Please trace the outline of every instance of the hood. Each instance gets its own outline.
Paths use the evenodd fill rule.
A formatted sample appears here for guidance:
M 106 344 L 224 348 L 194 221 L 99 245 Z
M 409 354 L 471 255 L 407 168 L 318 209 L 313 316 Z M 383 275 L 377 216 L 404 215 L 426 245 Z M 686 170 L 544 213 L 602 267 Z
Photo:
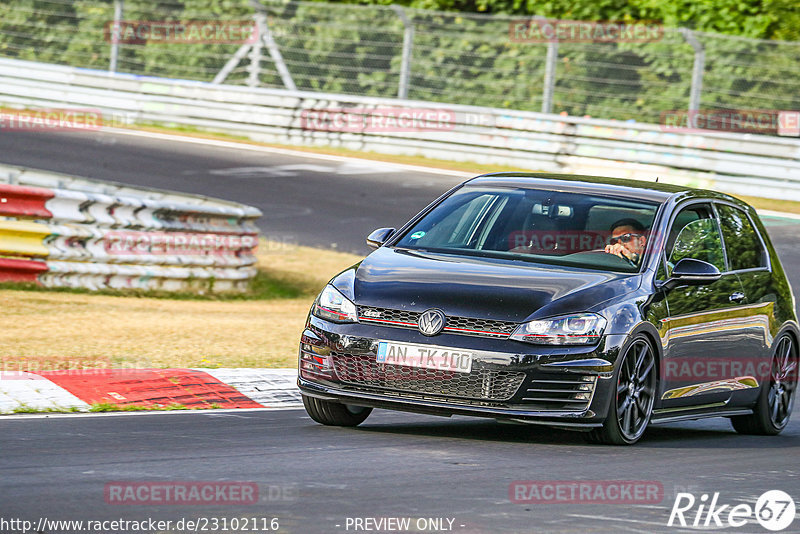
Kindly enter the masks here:
M 638 288 L 640 275 L 586 270 L 509 260 L 439 254 L 380 247 L 357 266 L 355 272 L 346 277 L 353 279 L 353 294 L 356 304 L 361 305 L 421 312 L 430 308 L 438 308 L 450 316 L 460 316 L 519 322 L 535 318 L 587 310 L 602 302 Z

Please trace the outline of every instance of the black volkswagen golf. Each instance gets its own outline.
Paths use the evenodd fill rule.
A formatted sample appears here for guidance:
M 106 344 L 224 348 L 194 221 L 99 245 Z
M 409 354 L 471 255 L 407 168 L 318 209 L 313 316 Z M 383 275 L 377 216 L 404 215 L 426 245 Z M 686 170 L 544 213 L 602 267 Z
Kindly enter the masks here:
M 453 188 L 399 229 L 378 229 L 366 239 L 374 251 L 362 261 L 334 277 L 315 300 L 302 335 L 299 357 L 299 385 L 308 414 L 318 423 L 354 427 L 365 420 L 374 407 L 448 416 L 458 414 L 587 431 L 592 441 L 629 445 L 639 440 L 649 424 L 717 416 L 729 417 L 738 433 L 777 434 L 788 424 L 797 385 L 798 331 L 794 299 L 784 271 L 759 218 L 750 206 L 725 194 L 670 185 L 584 176 L 505 173 L 480 176 Z

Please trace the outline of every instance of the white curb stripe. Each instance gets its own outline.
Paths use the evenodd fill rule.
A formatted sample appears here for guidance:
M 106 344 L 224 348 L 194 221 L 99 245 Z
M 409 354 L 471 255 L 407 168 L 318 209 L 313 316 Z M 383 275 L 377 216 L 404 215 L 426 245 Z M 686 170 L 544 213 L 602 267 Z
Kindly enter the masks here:
M 297 387 L 297 369 L 265 369 L 226 368 L 220 369 L 197 368 L 196 370 L 204 372 L 235 389 L 266 408 L 275 409 L 295 409 L 303 406 L 300 393 Z M 31 410 L 39 411 L 76 409 L 82 411 L 88 411 L 91 406 L 60 386 L 39 375 L 23 372 L 0 372 L 0 413 Z
M 13 372 L 11 373 L 0 373 L 0 413 L 12 413 L 16 411 L 31 409 L 40 411 L 77 409 L 85 412 L 91 407 L 66 390 L 52 382 L 37 375 L 23 372 Z
M 218 369 L 198 368 L 197 370 L 205 372 L 220 381 L 234 388 L 254 401 L 266 407 L 273 408 L 296 408 L 302 406 L 300 391 L 297 387 L 297 369 L 262 369 L 222 368 Z

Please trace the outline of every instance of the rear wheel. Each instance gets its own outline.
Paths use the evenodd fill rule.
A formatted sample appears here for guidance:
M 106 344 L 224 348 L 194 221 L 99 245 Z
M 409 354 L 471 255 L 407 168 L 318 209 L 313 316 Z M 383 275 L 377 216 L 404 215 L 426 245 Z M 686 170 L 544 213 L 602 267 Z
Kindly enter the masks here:
M 634 338 L 625 351 L 618 369 L 616 386 L 607 418 L 602 427 L 591 431 L 589 437 L 591 441 L 605 444 L 628 445 L 635 443 L 641 438 L 649 422 L 652 412 L 656 388 L 656 360 L 654 350 L 647 339 L 641 335 Z
M 798 380 L 798 354 L 796 345 L 791 335 L 785 333 L 779 340 L 771 360 L 769 380 L 763 383 L 753 414 L 749 415 L 731 417 L 732 425 L 737 432 L 744 434 L 767 435 L 776 435 L 782 431 L 788 423 L 792 411 Z
M 372 408 L 348 405 L 333 402 L 319 399 L 310 396 L 302 395 L 303 404 L 309 416 L 315 421 L 323 425 L 336 426 L 356 426 L 363 422 L 371 413 Z

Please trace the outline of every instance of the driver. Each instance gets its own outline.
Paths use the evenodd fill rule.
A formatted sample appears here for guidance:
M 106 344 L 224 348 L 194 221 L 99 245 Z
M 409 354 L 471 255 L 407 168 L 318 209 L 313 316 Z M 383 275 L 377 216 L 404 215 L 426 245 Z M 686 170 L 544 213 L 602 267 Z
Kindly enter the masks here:
M 617 221 L 611 225 L 611 236 L 608 244 L 605 248 L 606 253 L 613 254 L 627 260 L 633 265 L 638 266 L 644 251 L 647 239 L 644 226 L 638 221 L 632 218 L 625 218 Z

